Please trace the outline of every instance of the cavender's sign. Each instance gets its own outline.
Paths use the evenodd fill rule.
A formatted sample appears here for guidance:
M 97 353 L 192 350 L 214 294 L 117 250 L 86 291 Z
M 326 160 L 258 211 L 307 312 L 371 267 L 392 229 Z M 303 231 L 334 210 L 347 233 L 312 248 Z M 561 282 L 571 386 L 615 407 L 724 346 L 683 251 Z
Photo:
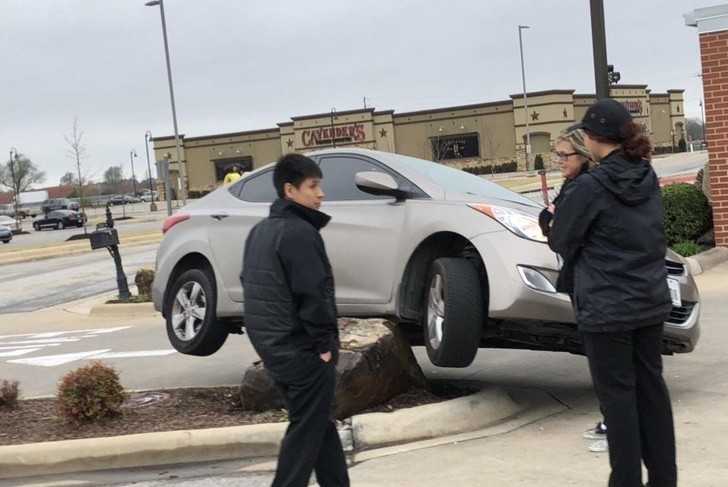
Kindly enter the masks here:
M 302 140 L 303 146 L 307 147 L 319 145 L 330 144 L 333 138 L 337 142 L 360 142 L 366 139 L 365 129 L 363 124 L 357 123 L 343 126 L 319 128 L 312 130 L 304 130 L 302 133 Z

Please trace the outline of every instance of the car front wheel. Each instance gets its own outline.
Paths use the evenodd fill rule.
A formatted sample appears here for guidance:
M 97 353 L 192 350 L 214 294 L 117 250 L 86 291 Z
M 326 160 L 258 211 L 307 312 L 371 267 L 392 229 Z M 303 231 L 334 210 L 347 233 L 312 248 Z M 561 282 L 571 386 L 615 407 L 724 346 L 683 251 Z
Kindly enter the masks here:
M 169 340 L 175 349 L 184 354 L 200 356 L 209 356 L 221 348 L 228 336 L 228 328 L 216 319 L 216 291 L 214 285 L 214 277 L 209 271 L 198 269 L 192 269 L 186 271 L 177 277 L 172 284 L 165 305 L 166 327 Z
M 425 308 L 423 328 L 426 348 L 430 361 L 435 365 L 441 367 L 468 367 L 476 356 L 485 319 L 485 308 L 481 283 L 477 270 L 468 260 L 460 258 L 442 258 L 434 261 L 430 269 L 424 301 Z

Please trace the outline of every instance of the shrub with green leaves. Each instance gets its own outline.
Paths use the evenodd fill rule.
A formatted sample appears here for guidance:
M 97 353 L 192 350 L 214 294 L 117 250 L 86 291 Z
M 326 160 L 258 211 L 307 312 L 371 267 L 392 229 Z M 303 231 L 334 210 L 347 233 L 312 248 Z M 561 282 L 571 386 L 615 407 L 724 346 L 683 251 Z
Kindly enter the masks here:
M 706 197 L 700 190 L 689 184 L 673 184 L 662 189 L 662 194 L 665 216 L 665 230 L 668 246 L 671 246 L 679 242 L 686 242 L 693 241 L 710 229 L 712 223 L 711 218 L 711 210 Z
M 11 381 L 3 380 L 0 383 L 0 407 L 13 409 L 17 406 L 19 394 L 19 381 Z
M 68 373 L 64 376 L 59 384 L 57 394 L 57 403 L 59 415 L 69 422 L 74 423 L 90 422 L 118 415 L 121 411 L 121 407 L 126 397 L 123 387 L 120 382 L 118 374 L 114 368 L 97 361 Z
M 675 244 L 670 248 L 683 257 L 687 257 L 695 255 L 701 252 L 703 249 L 699 244 L 689 241 L 684 242 L 680 242 Z

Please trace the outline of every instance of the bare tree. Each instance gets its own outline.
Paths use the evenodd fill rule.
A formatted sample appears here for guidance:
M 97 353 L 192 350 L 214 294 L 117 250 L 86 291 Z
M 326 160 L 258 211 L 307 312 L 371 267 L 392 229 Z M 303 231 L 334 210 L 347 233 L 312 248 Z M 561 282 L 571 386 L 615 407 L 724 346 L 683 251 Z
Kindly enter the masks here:
M 82 215 L 85 215 L 85 201 L 83 193 L 83 186 L 85 179 L 82 175 L 82 159 L 87 158 L 87 152 L 85 147 L 82 142 L 84 133 L 79 127 L 78 121 L 78 117 L 74 117 L 72 132 L 70 135 L 64 135 L 64 139 L 69 147 L 67 151 L 67 156 L 73 160 L 76 164 L 79 199 L 80 207 Z M 84 234 L 87 234 L 86 218 L 83 218 L 84 224 Z

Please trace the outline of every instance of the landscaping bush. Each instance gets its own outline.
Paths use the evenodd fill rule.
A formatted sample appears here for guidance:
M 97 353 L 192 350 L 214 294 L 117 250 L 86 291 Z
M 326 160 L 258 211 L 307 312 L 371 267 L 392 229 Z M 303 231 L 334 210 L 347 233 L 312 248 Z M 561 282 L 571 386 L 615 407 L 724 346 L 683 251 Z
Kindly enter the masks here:
M 19 394 L 19 385 L 18 381 L 11 381 L 3 380 L 0 384 L 0 407 L 7 408 L 16 408 Z
M 492 174 L 512 172 L 517 172 L 517 164 L 514 160 L 512 162 L 495 165 L 486 165 L 473 167 L 469 167 L 463 168 L 464 171 L 475 175 Z
M 151 298 L 151 291 L 152 285 L 154 278 L 154 270 L 142 268 L 138 270 L 135 276 L 135 283 L 137 287 L 139 296 L 144 297 L 150 300 Z
M 707 198 L 700 190 L 689 184 L 673 184 L 662 189 L 662 193 L 665 216 L 665 231 L 668 245 L 671 246 L 679 242 L 693 241 L 709 230 L 712 224 L 710 207 Z
M 90 422 L 119 415 L 121 406 L 125 399 L 125 393 L 115 369 L 100 362 L 94 362 L 89 365 L 77 369 L 66 374 L 59 383 L 57 395 L 57 402 L 59 415 L 69 422 L 74 423 Z
M 675 244 L 671 247 L 673 251 L 684 257 L 687 257 L 695 255 L 701 252 L 703 249 L 700 245 L 694 242 L 688 241 L 680 242 Z

